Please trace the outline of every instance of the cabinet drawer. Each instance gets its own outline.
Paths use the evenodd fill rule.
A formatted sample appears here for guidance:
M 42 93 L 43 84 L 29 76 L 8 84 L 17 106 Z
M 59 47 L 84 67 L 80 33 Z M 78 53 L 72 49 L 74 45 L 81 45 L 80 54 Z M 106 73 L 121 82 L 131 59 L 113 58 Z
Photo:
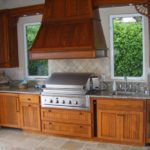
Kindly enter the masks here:
M 51 122 L 47 121 L 43 121 L 42 124 L 42 131 L 46 133 L 55 134 L 64 135 L 78 137 L 85 137 L 90 138 L 91 136 L 91 126 L 81 125 L 67 124 L 63 123 Z
M 91 123 L 91 114 L 92 113 L 83 111 L 75 110 L 71 110 L 55 109 L 43 109 L 42 108 L 41 113 L 42 120 L 49 121 L 61 122 L 70 123 L 81 124 L 85 124 L 90 125 Z
M 126 111 L 144 111 L 145 101 L 143 100 L 139 100 L 129 99 L 125 100 L 127 99 L 100 99 L 98 100 L 97 101 L 97 108 L 103 110 L 101 109 L 106 110 L 119 110 L 123 111 L 121 110 Z
M 20 102 L 32 103 L 39 104 L 40 103 L 40 99 L 39 95 L 27 94 L 20 94 L 20 96 L 19 94 Z

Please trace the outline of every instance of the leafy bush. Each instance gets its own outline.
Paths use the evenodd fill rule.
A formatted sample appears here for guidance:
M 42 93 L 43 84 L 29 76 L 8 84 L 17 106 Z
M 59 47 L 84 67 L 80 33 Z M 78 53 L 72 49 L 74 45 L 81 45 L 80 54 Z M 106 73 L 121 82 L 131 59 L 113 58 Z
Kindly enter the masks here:
M 34 60 L 30 61 L 29 59 L 28 68 L 29 75 L 36 76 L 47 76 L 48 74 L 48 60 Z M 35 24 L 37 25 L 29 25 L 26 27 L 27 35 L 26 34 L 27 38 L 27 47 L 29 51 L 31 47 L 35 38 L 40 27 L 40 24 Z M 29 53 L 28 54 L 29 56 Z
M 114 76 L 123 76 L 138 77 L 142 76 L 143 72 L 143 54 L 142 29 L 142 25 L 141 21 L 133 22 L 126 22 L 126 23 L 118 21 L 119 20 L 114 20 L 114 60 L 115 64 L 114 69 Z

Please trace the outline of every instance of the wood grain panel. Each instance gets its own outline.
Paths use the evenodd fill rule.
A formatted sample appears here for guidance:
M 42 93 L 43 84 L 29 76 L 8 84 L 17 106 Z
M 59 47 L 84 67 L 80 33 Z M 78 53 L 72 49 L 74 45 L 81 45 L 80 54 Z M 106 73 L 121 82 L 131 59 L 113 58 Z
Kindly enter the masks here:
M 56 52 L 61 52 L 65 50 L 66 52 L 73 51 L 78 51 L 78 48 L 81 52 L 83 50 L 87 51 L 93 48 L 94 50 L 94 46 L 92 42 L 92 37 L 93 39 L 92 32 L 92 22 L 88 21 L 82 21 L 78 22 L 61 23 L 43 24 L 40 31 L 38 32 L 37 37 L 34 44 L 33 43 L 34 50 L 41 52 L 40 51 L 50 52 L 55 50 L 56 48 Z M 44 38 L 43 40 L 43 36 L 48 38 Z
M 146 139 L 147 143 L 150 143 L 150 102 L 148 99 L 147 101 L 147 110 L 146 115 L 147 113 L 146 117 L 147 115 L 146 121 L 147 119 L 146 125 L 147 129 L 146 127 Z
M 36 94 L 19 94 L 20 102 L 30 103 L 39 104 L 40 102 L 40 95 Z
M 144 111 L 145 107 L 145 101 L 143 100 L 137 100 L 131 99 L 133 100 L 128 99 L 124 100 L 125 99 L 102 99 L 98 101 L 97 100 L 98 108 L 98 109 L 111 110 L 119 110 L 134 111 L 140 111 L 138 112 L 142 111 L 140 112 Z
M 145 105 L 146 101 L 144 100 L 116 99 L 100 99 L 98 100 L 97 101 L 97 120 L 98 120 L 97 124 L 98 134 L 98 138 L 108 141 L 113 141 L 121 143 L 131 144 L 138 145 L 144 145 L 145 143 L 145 128 L 144 123 L 145 119 L 144 114 L 145 116 Z
M 91 136 L 91 126 L 82 125 L 68 124 L 64 123 L 50 122 L 46 121 L 42 121 L 42 131 L 46 133 L 54 134 L 63 135 L 75 137 L 85 137 L 90 138 Z
M 8 34 L 9 50 L 9 61 L 8 66 L 11 67 L 15 67 L 19 66 L 18 51 L 18 39 L 17 28 L 18 18 L 12 17 L 9 16 L 8 25 L 9 31 L 8 29 Z
M 1 44 L 0 49 L 0 67 L 4 67 L 7 63 L 8 65 L 9 59 L 9 53 L 8 48 L 9 50 L 8 39 L 8 18 L 7 11 L 3 12 L 5 13 L 0 13 L 0 27 L 1 31 L 0 38 L 0 46 Z
M 92 9 L 92 1 L 90 0 L 60 0 L 46 0 L 44 10 L 44 15 L 43 22 L 48 22 L 52 21 L 63 20 L 82 19 L 86 17 L 87 18 L 91 18 L 93 16 Z
M 80 111 L 76 110 L 71 110 L 55 109 L 41 109 L 41 116 L 42 120 L 48 121 L 63 122 L 68 123 L 83 124 L 91 125 L 91 113 L 89 112 Z
M 35 104 L 27 103 L 21 103 L 21 127 L 24 129 L 28 130 L 39 131 L 41 130 L 40 115 L 40 109 L 39 105 Z
M 16 94 L 7 94 L 9 95 L 1 93 L 0 96 L 0 122 L 1 126 L 11 127 L 16 128 L 20 128 L 20 112 L 18 95 Z
M 99 108 L 97 111 L 97 122 L 98 138 L 103 139 L 111 140 L 115 141 L 119 141 L 118 133 L 119 131 L 117 119 L 117 112 L 107 111 L 101 111 Z
M 94 58 L 96 57 L 96 53 L 94 49 L 93 50 L 83 51 L 76 51 L 64 52 L 66 53 L 62 52 L 51 52 L 51 53 L 43 51 L 44 52 L 38 52 L 40 51 L 35 52 L 31 51 L 30 54 L 30 59 L 34 60 L 47 59 L 72 59 L 76 58 L 77 59 L 90 58 Z
M 14 18 L 10 17 L 7 10 L 3 11 L 0 11 L 0 27 L 1 31 L 0 38 L 0 67 L 8 68 L 9 67 L 18 67 L 18 49 L 17 28 L 17 22 L 16 18 Z
M 143 140 L 144 134 L 144 115 L 141 111 L 141 113 L 135 112 L 131 112 L 133 113 L 124 113 L 123 120 L 123 132 L 122 139 L 124 142 L 128 142 L 132 143 L 132 142 L 136 143 L 140 143 L 143 144 L 144 142 L 144 138 Z
M 123 6 L 124 5 L 125 6 L 131 4 L 141 4 L 146 3 L 149 1 L 147 0 L 110 0 L 112 1 L 108 0 L 94 0 L 94 6 L 97 7 L 103 7 L 118 6 Z

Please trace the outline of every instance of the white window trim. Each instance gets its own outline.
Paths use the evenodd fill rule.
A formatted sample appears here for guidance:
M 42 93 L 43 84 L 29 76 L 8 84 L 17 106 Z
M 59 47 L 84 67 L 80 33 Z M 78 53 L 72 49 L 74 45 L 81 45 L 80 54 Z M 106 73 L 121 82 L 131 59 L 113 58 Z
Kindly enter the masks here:
M 24 23 L 23 27 L 24 29 L 24 49 L 25 63 L 25 75 L 29 80 L 36 79 L 44 79 L 48 77 L 49 75 L 49 69 L 48 70 L 48 76 L 33 76 L 29 75 L 28 68 L 28 62 L 27 47 L 27 43 L 26 30 L 26 26 L 31 25 L 41 24 L 41 22 L 36 22 L 32 23 Z M 48 67 L 49 68 L 49 65 Z
M 140 14 L 121 14 L 119 15 L 110 15 L 110 49 L 111 53 L 110 51 L 111 55 L 110 53 L 111 69 L 111 79 L 118 80 L 124 80 L 124 77 L 115 77 L 114 74 L 114 42 L 112 42 L 113 40 L 113 21 L 112 21 L 114 17 L 122 17 L 120 16 L 124 17 L 137 16 L 142 16 L 143 30 L 143 75 L 140 77 L 127 77 L 128 80 L 132 80 L 132 81 L 136 80 L 140 81 L 138 80 L 144 81 L 142 80 L 146 80 L 146 54 L 145 39 L 145 23 L 144 16 Z

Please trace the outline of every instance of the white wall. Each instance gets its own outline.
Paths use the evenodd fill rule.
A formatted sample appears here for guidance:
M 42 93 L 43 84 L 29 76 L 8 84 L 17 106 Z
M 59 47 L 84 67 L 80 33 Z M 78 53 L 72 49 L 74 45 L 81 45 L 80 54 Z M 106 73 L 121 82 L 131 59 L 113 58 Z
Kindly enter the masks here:
M 6 2 L 6 3 L 5 7 L 8 8 L 13 8 L 27 6 L 39 4 L 41 4 L 45 2 L 45 0 L 5 0 Z
M 51 73 L 56 71 L 57 72 L 65 71 L 69 72 L 93 72 L 99 74 L 106 74 L 104 75 L 108 78 L 106 79 L 110 79 L 111 68 L 111 64 L 110 57 L 106 58 L 100 59 L 95 59 L 89 60 L 91 59 L 81 60 L 74 60 L 76 59 L 70 60 L 49 60 L 49 72 Z M 126 14 L 131 13 L 131 14 L 136 13 L 136 11 L 133 6 L 128 6 L 126 7 L 116 7 L 106 8 L 100 9 L 100 13 L 105 36 L 108 48 L 109 48 L 109 52 L 111 51 L 110 48 L 110 37 L 109 28 L 110 30 L 109 23 L 109 16 L 111 15 L 115 15 L 120 14 L 120 11 L 122 14 Z M 6 73 L 13 79 L 23 79 L 25 76 L 25 71 L 24 46 L 23 41 L 24 43 L 23 34 L 23 27 L 19 26 L 18 30 L 19 40 L 19 61 L 20 63 L 19 68 L 11 69 L 6 69 Z M 148 63 L 149 61 L 149 47 L 148 42 L 149 44 L 148 38 L 149 40 L 148 33 L 148 20 L 145 16 L 145 22 L 146 22 L 145 26 L 145 30 L 146 54 L 146 61 L 145 59 L 146 65 L 145 64 L 146 72 L 146 77 L 149 72 L 150 72 Z M 19 19 L 19 24 L 23 24 L 27 19 L 26 17 Z M 31 17 L 29 20 L 33 21 L 33 19 Z M 40 19 L 38 16 L 36 18 Z M 12 0 L 15 1 L 17 0 Z
M 4 0 L 0 0 L 0 9 L 4 9 L 6 5 L 6 1 Z

